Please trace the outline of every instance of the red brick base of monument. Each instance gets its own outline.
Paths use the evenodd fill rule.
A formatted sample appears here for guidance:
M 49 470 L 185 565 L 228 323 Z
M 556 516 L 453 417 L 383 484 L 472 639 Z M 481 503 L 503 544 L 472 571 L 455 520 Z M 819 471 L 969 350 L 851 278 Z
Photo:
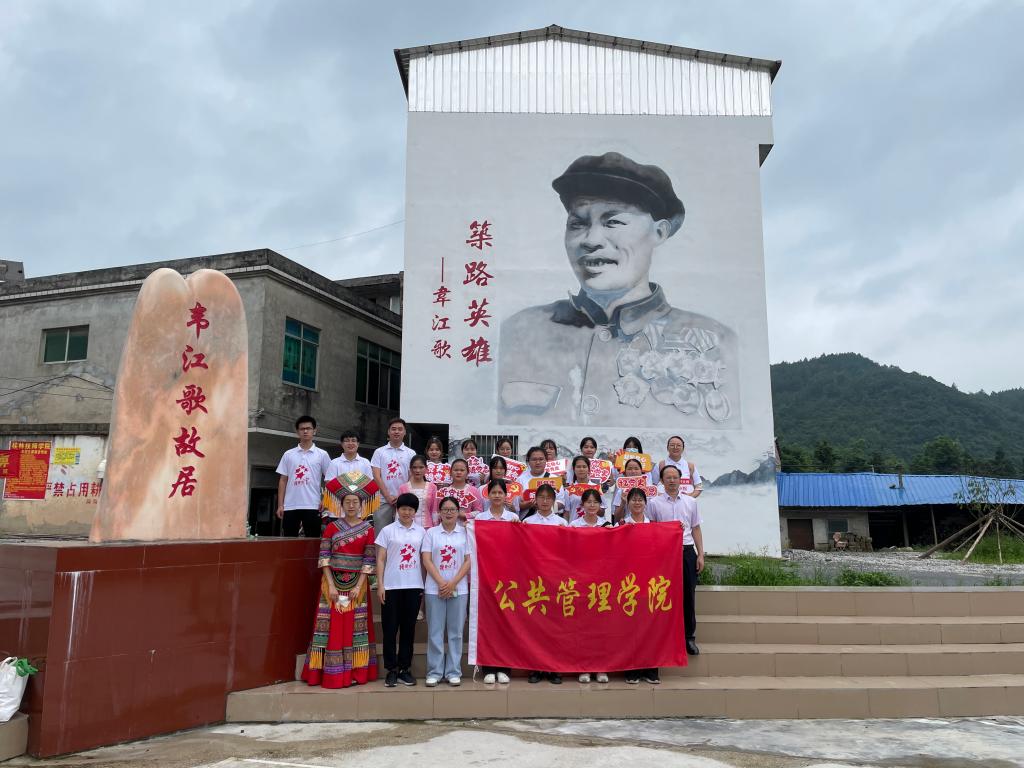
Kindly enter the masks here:
M 81 541 L 0 542 L 0 653 L 29 657 L 40 670 L 31 680 L 21 709 L 30 716 L 29 754 L 42 758 L 225 720 L 226 694 L 294 678 L 294 655 L 304 650 L 309 640 L 317 592 L 317 539 L 267 539 L 237 541 L 92 544 Z

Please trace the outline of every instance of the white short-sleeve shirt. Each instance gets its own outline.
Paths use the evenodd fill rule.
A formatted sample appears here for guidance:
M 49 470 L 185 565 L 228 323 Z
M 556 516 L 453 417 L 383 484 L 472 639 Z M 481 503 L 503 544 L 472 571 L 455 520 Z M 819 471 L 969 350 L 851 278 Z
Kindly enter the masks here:
M 663 460 L 665 466 L 673 466 L 680 470 L 681 478 L 681 490 L 687 492 L 692 492 L 695 487 L 702 484 L 702 479 L 695 463 L 691 477 L 689 465 L 685 457 L 678 461 L 668 457 Z M 659 462 L 653 468 L 651 473 L 653 477 L 654 485 L 660 486 L 661 482 L 661 463 Z M 658 491 L 663 492 L 663 488 L 660 487 Z
M 375 450 L 370 462 L 371 466 L 380 470 L 381 477 L 384 488 L 390 496 L 397 496 L 399 492 L 399 487 L 409 479 L 409 464 L 415 453 L 412 449 L 403 444 L 394 449 L 389 443 Z
M 467 556 L 468 542 L 465 526 L 457 524 L 451 532 L 445 531 L 442 525 L 435 526 L 426 531 L 421 548 L 422 552 L 430 552 L 434 563 L 443 578 L 449 580 L 454 577 L 462 566 Z M 436 581 L 428 574 L 425 578 L 425 594 L 436 595 L 440 592 Z M 464 577 L 456 584 L 455 596 L 468 595 L 469 591 L 468 578 Z
M 376 545 L 385 549 L 387 553 L 383 577 L 384 589 L 423 589 L 424 583 L 421 561 L 421 548 L 426 532 L 424 528 L 414 523 L 407 528 L 397 520 L 382 529 L 376 540 Z
M 364 457 L 358 455 L 353 459 L 349 460 L 343 454 L 332 460 L 324 478 L 325 482 L 345 474 L 356 471 L 361 473 L 372 479 L 373 476 L 370 461 Z
M 502 514 L 500 518 L 495 518 L 492 513 L 489 507 L 485 511 L 478 513 L 473 519 L 478 522 L 519 522 L 519 518 L 516 513 L 507 509 L 503 509 Z
M 623 520 L 623 524 L 637 524 L 648 523 L 652 521 L 647 517 L 646 512 L 643 516 L 643 518 L 640 522 L 633 519 L 631 514 L 627 512 Z
M 563 517 L 553 510 L 546 516 L 534 512 L 522 521 L 526 524 L 557 526 L 569 526 Z
M 317 510 L 321 507 L 323 481 L 331 462 L 330 458 L 326 451 L 313 444 L 309 450 L 304 450 L 299 446 L 290 449 L 283 454 L 276 471 L 280 475 L 287 477 L 283 506 L 283 510 L 310 509 Z
M 677 497 L 673 498 L 661 493 L 649 501 L 646 513 L 651 522 L 661 522 L 682 521 L 684 528 L 684 545 L 694 545 L 692 529 L 701 525 L 702 521 L 698 508 L 697 501 L 690 496 L 680 493 Z
M 574 519 L 569 523 L 569 527 L 599 527 L 605 524 L 606 520 L 604 517 L 598 517 L 596 521 L 593 525 L 588 524 L 585 517 L 579 517 Z

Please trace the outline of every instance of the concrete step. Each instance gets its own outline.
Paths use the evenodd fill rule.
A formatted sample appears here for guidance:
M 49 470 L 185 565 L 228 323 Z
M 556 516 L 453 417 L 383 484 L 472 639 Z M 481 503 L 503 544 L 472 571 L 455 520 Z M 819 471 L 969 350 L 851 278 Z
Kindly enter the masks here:
M 857 588 L 814 587 L 788 588 L 764 587 L 697 587 L 697 613 L 711 615 L 841 616 L 941 617 L 1024 616 L 1024 587 L 992 588 L 964 587 L 933 587 Z
M 995 615 L 935 617 L 919 617 L 872 615 L 854 616 L 828 616 L 764 615 L 759 613 L 747 615 L 704 615 L 698 617 L 698 639 L 712 643 L 742 643 L 852 645 L 1000 643 L 1024 643 L 1024 615 Z
M 662 669 L 661 677 L 791 677 L 887 675 L 895 677 L 908 676 L 948 676 L 1002 674 L 1024 674 L 1024 643 L 985 644 L 854 645 L 734 644 L 703 643 L 700 656 L 690 657 L 688 667 Z M 418 679 L 426 675 L 426 644 L 416 643 L 411 672 Z M 473 669 L 463 654 L 462 675 L 466 678 L 472 677 Z M 296 680 L 300 679 L 304 655 L 296 656 Z M 526 672 L 518 671 L 516 676 L 525 676 Z
M 698 637 L 702 642 L 719 643 L 822 644 L 838 645 L 1004 643 L 1024 643 L 1024 615 L 1006 616 L 955 616 L 947 617 L 863 616 L 730 615 L 698 614 Z M 419 644 L 427 641 L 426 621 L 418 621 L 413 639 Z M 382 628 L 378 619 L 374 621 L 375 637 L 382 637 Z
M 722 717 L 755 719 L 941 717 L 1024 715 L 1024 675 L 987 675 L 819 677 L 695 677 L 677 676 L 664 679 L 661 685 L 629 685 L 617 676 L 609 683 L 583 685 L 568 677 L 560 687 L 544 681 L 534 686 L 519 678 L 506 685 L 486 685 L 466 679 L 460 687 L 440 686 L 431 690 L 423 686 L 387 688 L 379 681 L 334 692 L 293 682 L 229 694 L 226 720 L 233 722 L 321 722 L 367 720 L 409 720 L 529 717 L 579 718 Z
M 28 716 L 19 712 L 6 722 L 0 722 L 0 762 L 25 754 L 27 748 L 28 734 Z

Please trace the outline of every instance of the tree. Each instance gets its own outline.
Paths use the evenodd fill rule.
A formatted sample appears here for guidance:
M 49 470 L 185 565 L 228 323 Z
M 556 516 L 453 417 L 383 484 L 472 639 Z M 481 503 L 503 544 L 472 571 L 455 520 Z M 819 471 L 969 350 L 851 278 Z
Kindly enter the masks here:
M 849 442 L 841 451 L 838 458 L 840 471 L 845 472 L 864 472 L 870 470 L 870 462 L 868 458 L 866 442 L 862 439 L 856 439 Z
M 814 464 L 819 471 L 828 472 L 834 471 L 837 459 L 835 450 L 827 440 L 820 440 L 815 447 L 813 456 L 814 460 Z
M 1007 457 L 1003 447 L 998 447 L 995 451 L 993 457 L 989 463 L 988 469 L 991 476 L 1001 478 L 1013 478 L 1016 474 L 1013 462 Z
M 923 474 L 931 473 L 942 474 L 959 474 L 963 472 L 965 467 L 965 454 L 959 442 L 949 436 L 939 436 L 926 443 L 910 465 L 913 472 Z
M 812 469 L 812 460 L 806 449 L 801 446 L 793 444 L 783 444 L 780 440 L 779 445 L 779 450 L 781 470 L 785 472 L 806 472 Z

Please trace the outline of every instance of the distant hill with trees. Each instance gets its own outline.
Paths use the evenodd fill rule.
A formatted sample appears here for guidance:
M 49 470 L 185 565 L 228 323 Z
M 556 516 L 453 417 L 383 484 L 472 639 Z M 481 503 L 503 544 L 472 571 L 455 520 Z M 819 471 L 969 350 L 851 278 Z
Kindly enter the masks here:
M 1008 477 L 1024 477 L 1024 388 L 990 393 L 966 393 L 923 375 L 880 364 L 858 354 L 843 353 L 771 366 L 775 427 L 784 471 L 905 471 L 923 473 L 974 473 Z

